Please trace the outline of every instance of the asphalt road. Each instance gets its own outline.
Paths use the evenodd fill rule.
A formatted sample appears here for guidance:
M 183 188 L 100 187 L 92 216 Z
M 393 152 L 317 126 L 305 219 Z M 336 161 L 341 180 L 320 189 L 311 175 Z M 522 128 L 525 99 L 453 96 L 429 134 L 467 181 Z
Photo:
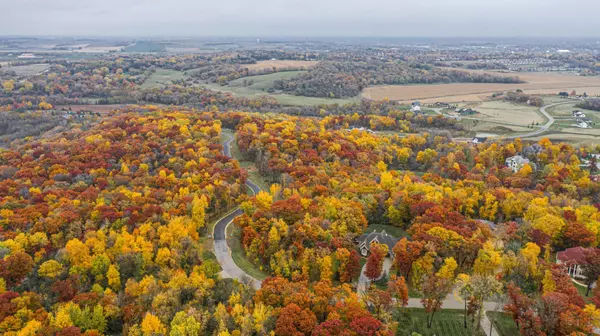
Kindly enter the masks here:
M 553 125 L 555 121 L 554 117 L 549 114 L 546 110 L 548 108 L 560 105 L 568 104 L 572 104 L 574 101 L 567 101 L 569 102 L 564 102 L 547 105 L 540 108 L 540 112 L 549 120 L 546 123 L 536 130 L 529 133 L 504 137 L 504 138 L 509 139 L 523 138 L 534 137 L 546 132 Z
M 227 226 L 232 223 L 235 218 L 243 213 L 240 208 L 237 208 L 219 220 L 215 224 L 213 233 L 214 239 L 214 251 L 217 259 L 222 269 L 222 276 L 236 279 L 242 283 L 246 283 L 258 290 L 261 286 L 261 281 L 254 278 L 237 266 L 232 257 L 230 248 L 227 244 L 226 235 Z M 231 143 L 234 139 L 230 138 L 223 143 L 223 151 L 224 155 L 231 157 Z M 256 194 L 261 190 L 259 186 L 247 178 L 246 185 Z

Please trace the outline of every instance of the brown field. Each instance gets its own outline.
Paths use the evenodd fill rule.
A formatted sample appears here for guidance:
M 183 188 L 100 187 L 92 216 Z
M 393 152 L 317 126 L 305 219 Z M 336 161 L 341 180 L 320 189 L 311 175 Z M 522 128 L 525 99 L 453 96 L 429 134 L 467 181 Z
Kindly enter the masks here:
M 547 120 L 538 113 L 539 109 L 536 107 L 518 104 L 502 101 L 487 101 L 485 102 L 475 102 L 467 105 L 480 113 L 474 114 L 476 115 L 461 117 L 465 119 L 479 119 L 500 124 L 504 124 L 526 126 L 532 123 L 542 123 Z
M 503 91 L 521 89 L 525 92 L 539 94 L 556 94 L 560 91 L 570 91 L 575 90 L 581 93 L 586 92 L 590 95 L 600 95 L 600 77 L 591 76 L 587 77 L 568 74 L 552 73 L 510 73 L 506 76 L 518 76 L 527 83 L 517 84 L 477 83 L 466 83 L 419 85 L 394 85 L 371 87 L 363 90 L 362 97 L 378 100 L 385 98 L 406 102 L 418 99 L 426 103 L 439 101 L 452 102 L 475 101 L 482 101 L 494 93 Z
M 270 60 L 268 61 L 260 61 L 255 64 L 247 64 L 241 65 L 251 70 L 261 70 L 275 67 L 280 69 L 287 68 L 309 68 L 315 66 L 319 61 L 311 61 L 289 60 Z
M 86 46 L 81 49 L 74 50 L 75 52 L 88 53 L 104 53 L 120 51 L 125 47 L 122 46 Z
M 29 65 L 10 66 L 4 67 L 3 70 L 12 71 L 14 71 L 17 75 L 18 76 L 31 76 L 39 74 L 45 71 L 50 68 L 50 64 L 27 64 Z

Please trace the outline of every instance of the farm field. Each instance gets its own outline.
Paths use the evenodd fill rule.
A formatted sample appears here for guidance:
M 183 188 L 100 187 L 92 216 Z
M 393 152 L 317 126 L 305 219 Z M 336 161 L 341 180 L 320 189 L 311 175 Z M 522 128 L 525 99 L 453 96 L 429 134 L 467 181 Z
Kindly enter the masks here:
M 113 110 L 122 108 L 127 105 L 121 104 L 94 105 L 90 104 L 91 105 L 80 104 L 82 105 L 58 105 L 53 108 L 58 110 L 71 108 L 71 110 L 75 112 L 83 110 L 88 111 L 103 113 L 107 113 Z
M 518 76 L 527 83 L 515 84 L 487 83 L 464 83 L 442 84 L 396 85 L 370 87 L 363 90 L 362 97 L 377 100 L 385 98 L 406 102 L 418 99 L 426 103 L 440 101 L 450 102 L 481 101 L 490 95 L 496 92 L 521 89 L 526 93 L 543 94 L 555 94 L 559 91 L 569 91 L 585 92 L 590 96 L 600 95 L 600 77 L 588 77 L 557 73 L 508 73 L 507 76 Z
M 281 79 L 290 78 L 302 73 L 304 71 L 289 71 L 285 72 L 280 72 L 263 75 L 247 77 L 234 80 L 223 86 L 216 83 L 202 84 L 205 87 L 212 90 L 232 93 L 232 94 L 245 97 L 254 97 L 268 95 L 276 99 L 283 105 L 311 105 L 334 104 L 345 104 L 359 101 L 359 98 L 338 99 L 297 96 L 288 94 L 274 93 L 267 92 L 268 88 L 272 87 L 275 81 Z
M 312 61 L 290 60 L 269 60 L 267 61 L 259 61 L 255 64 L 242 64 L 241 66 L 249 69 L 250 70 L 261 70 L 275 67 L 279 69 L 288 68 L 298 68 L 302 67 L 307 68 L 315 66 L 319 61 Z
M 175 70 L 167 69 L 161 69 L 159 68 L 149 77 L 146 80 L 141 86 L 143 88 L 150 88 L 159 87 L 163 85 L 170 84 L 175 80 L 183 79 L 185 75 L 183 72 Z
M 476 110 L 480 113 L 468 116 L 460 116 L 460 123 L 467 129 L 474 132 L 479 136 L 486 136 L 491 137 L 507 135 L 516 135 L 520 133 L 525 133 L 533 131 L 531 124 L 543 124 L 547 120 L 539 113 L 539 109 L 536 107 L 518 104 L 502 101 L 487 101 L 485 102 L 475 102 L 458 105 L 463 108 L 471 108 Z M 458 115 L 457 113 L 449 112 L 453 115 Z
M 479 119 L 500 124 L 506 124 L 520 126 L 525 126 L 530 125 L 533 123 L 542 123 L 547 121 L 539 112 L 539 108 L 522 104 L 515 104 L 503 101 L 487 101 L 485 102 L 476 102 L 464 105 L 465 106 L 459 105 L 461 107 L 467 107 L 478 111 L 479 113 L 474 115 L 462 117 L 460 119 Z
M 481 136 L 490 137 L 506 135 L 514 135 L 520 133 L 524 133 L 531 132 L 533 129 L 521 126 L 502 124 L 486 121 L 467 119 L 461 119 L 460 123 L 467 129 L 471 131 L 476 132 L 477 136 Z
M 75 50 L 75 52 L 86 53 L 105 53 L 112 52 L 121 51 L 127 46 L 106 46 L 92 45 L 88 45 L 79 50 Z
M 14 71 L 17 75 L 18 76 L 31 76 L 39 74 L 45 71 L 50 68 L 50 64 L 29 64 L 27 65 L 13 66 L 3 67 L 2 70 L 9 71 Z

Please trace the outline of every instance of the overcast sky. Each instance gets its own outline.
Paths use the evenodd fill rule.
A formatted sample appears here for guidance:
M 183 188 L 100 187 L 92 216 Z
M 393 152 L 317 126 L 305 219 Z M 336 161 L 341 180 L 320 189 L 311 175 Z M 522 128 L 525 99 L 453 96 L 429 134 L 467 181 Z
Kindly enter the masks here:
M 600 0 L 240 0 L 0 0 L 0 35 L 57 35 L 80 36 L 350 36 L 559 36 L 595 37 L 600 35 Z

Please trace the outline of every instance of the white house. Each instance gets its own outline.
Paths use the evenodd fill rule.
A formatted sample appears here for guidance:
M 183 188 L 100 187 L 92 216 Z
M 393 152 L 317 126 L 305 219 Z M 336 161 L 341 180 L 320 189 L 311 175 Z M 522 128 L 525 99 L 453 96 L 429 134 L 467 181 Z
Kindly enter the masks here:
M 421 106 L 419 105 L 414 105 L 413 107 L 412 105 L 411 111 L 415 113 L 421 113 Z
M 587 123 L 585 121 L 579 120 L 576 125 L 577 127 L 582 128 L 591 128 L 591 126 Z
M 529 160 L 519 155 L 518 155 L 507 158 L 505 161 L 506 166 L 512 169 L 513 172 L 518 172 L 525 164 L 529 164 L 530 162 Z
M 570 276 L 576 278 L 585 278 L 582 274 L 582 270 L 580 265 L 582 264 L 584 259 L 585 253 L 588 249 L 581 247 L 573 247 L 557 253 L 557 259 L 556 263 L 561 265 L 565 265 Z

